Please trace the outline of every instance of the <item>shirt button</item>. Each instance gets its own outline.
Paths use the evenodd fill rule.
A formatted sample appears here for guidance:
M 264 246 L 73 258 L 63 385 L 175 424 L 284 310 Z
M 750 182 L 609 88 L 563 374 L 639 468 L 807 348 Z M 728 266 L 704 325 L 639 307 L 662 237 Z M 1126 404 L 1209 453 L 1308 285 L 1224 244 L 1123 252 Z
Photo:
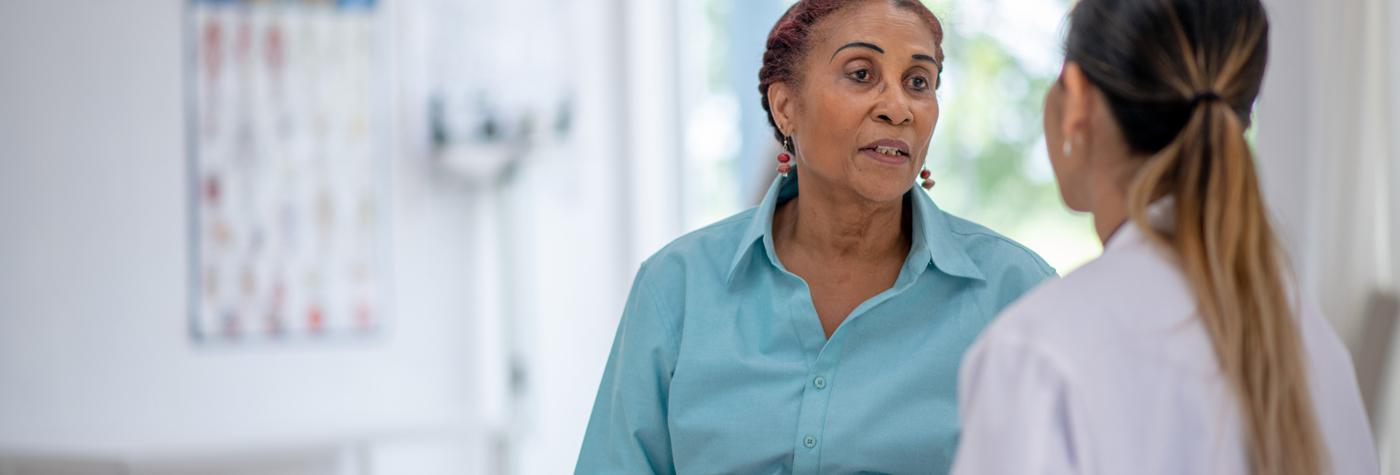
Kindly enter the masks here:
M 808 434 L 803 441 L 803 445 L 807 448 L 814 448 L 817 442 L 816 438 Z
M 814 387 L 817 389 L 823 389 L 826 387 L 827 383 L 824 377 L 818 376 L 813 380 Z

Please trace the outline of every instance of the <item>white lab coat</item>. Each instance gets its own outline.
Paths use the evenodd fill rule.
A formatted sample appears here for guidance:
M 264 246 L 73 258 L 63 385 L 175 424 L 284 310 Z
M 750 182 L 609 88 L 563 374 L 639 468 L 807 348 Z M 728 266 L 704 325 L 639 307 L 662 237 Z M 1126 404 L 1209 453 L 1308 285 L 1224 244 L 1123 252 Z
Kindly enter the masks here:
M 1103 255 L 1065 278 L 1042 285 L 1003 312 L 971 348 L 961 368 L 959 394 L 963 430 L 953 474 L 1248 474 L 1243 431 L 1236 399 L 1221 374 L 1207 334 L 1194 311 L 1194 296 L 1179 269 L 1130 222 L 1110 240 Z M 1313 306 L 1304 304 L 1300 317 L 1315 411 L 1334 474 L 1377 474 L 1377 457 L 1349 355 L 1333 329 Z

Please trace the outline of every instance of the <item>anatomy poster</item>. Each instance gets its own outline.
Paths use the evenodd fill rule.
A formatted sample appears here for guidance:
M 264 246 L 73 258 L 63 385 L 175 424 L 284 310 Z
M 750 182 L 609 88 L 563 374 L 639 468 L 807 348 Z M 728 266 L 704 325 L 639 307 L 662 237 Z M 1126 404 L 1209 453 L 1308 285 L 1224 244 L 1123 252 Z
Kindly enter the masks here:
M 187 57 L 191 216 L 191 330 L 195 341 L 274 341 L 372 335 L 381 331 L 385 320 L 388 237 L 388 165 L 384 71 L 378 8 L 374 1 L 273 1 L 195 0 L 187 4 Z

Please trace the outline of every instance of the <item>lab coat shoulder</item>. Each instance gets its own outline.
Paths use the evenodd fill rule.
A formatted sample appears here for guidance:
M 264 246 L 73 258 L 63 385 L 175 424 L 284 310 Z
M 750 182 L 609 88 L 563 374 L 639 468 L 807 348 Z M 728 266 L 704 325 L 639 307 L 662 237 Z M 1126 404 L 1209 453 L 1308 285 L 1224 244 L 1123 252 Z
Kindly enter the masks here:
M 1011 408 L 1016 417 L 1034 421 L 1019 433 L 1010 425 L 994 433 L 1032 439 L 1038 447 L 1070 447 L 1076 472 L 1085 473 L 1084 464 L 1092 463 L 1093 438 L 1086 436 L 1076 404 L 1091 396 L 1085 392 L 1108 388 L 1118 361 L 1136 355 L 1162 353 L 1153 358 L 1193 369 L 1214 364 L 1214 359 L 1202 355 L 1209 351 L 1205 334 L 1178 341 L 1178 347 L 1147 346 L 1145 353 L 1120 354 L 1117 360 L 1103 361 L 1107 349 L 1155 342 L 1153 329 L 1182 322 L 1195 323 L 1194 296 L 1168 253 L 1162 252 L 1146 241 L 1125 242 L 1066 277 L 1045 283 L 1006 309 L 983 334 L 967 355 L 961 374 L 960 396 L 966 404 L 962 415 L 969 447 L 959 454 L 959 464 L 996 459 L 986 454 L 975 458 L 983 428 L 997 428 L 994 414 Z M 1308 362 L 1308 373 L 1316 415 L 1334 473 L 1378 473 L 1376 453 L 1349 352 L 1328 321 L 1306 297 L 1295 306 Z M 1011 473 L 979 466 L 961 473 Z M 1035 468 L 1022 473 L 1062 473 L 1057 470 Z
M 1047 280 L 1007 307 L 991 324 L 967 353 L 959 377 L 960 415 L 963 427 L 953 474 L 1056 474 L 1091 473 L 1090 440 L 1086 439 L 1084 413 L 1076 396 L 1074 349 L 1084 335 L 1074 330 L 1103 315 L 1102 302 L 1103 287 L 1113 284 L 1114 263 L 1098 259 L 1063 278 Z
M 1170 254 L 1143 240 L 1124 242 L 1064 277 L 1046 282 L 1006 308 L 987 331 L 1017 335 L 1033 335 L 1040 346 L 1053 353 L 1063 353 L 1066 358 L 1096 348 L 1091 342 L 1105 343 L 1121 337 L 1124 330 L 1146 323 L 1145 319 L 1177 321 L 1193 316 L 1193 298 L 1189 285 L 1176 268 Z
M 998 331 L 985 333 L 969 352 L 961 368 L 959 389 L 960 415 L 963 427 L 953 474 L 1062 474 L 1085 473 L 1083 451 L 1087 442 L 1077 439 L 1076 422 L 1081 414 L 1071 393 L 1073 386 L 1067 364 L 1033 338 L 1014 331 Z
M 985 332 L 984 339 L 995 338 L 998 334 L 1005 338 L 1021 338 L 1032 334 L 1041 348 L 1053 352 L 1053 347 L 1067 342 L 1061 340 L 1068 338 L 1073 339 L 1076 335 L 1068 329 L 1081 326 L 1084 321 L 1102 317 L 1107 303 L 1103 301 L 1105 294 L 1119 291 L 1123 281 L 1121 277 L 1114 277 L 1106 262 L 1101 259 L 1089 263 L 1065 277 L 1046 280 L 1006 307 Z

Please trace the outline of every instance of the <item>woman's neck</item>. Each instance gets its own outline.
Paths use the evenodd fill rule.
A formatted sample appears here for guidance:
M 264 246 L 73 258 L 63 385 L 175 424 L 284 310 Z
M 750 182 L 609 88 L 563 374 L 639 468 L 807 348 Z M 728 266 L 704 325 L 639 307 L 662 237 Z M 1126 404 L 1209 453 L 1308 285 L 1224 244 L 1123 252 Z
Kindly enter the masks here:
M 1145 157 L 1133 157 L 1128 160 L 1120 161 L 1121 166 L 1112 173 L 1107 174 L 1105 179 L 1094 193 L 1093 202 L 1090 211 L 1093 217 L 1096 232 L 1104 246 L 1129 219 L 1127 200 L 1129 188 Z
M 1108 242 L 1116 233 L 1127 220 L 1125 197 L 1123 199 L 1117 200 L 1111 200 L 1103 206 L 1097 208 L 1091 211 L 1093 218 L 1096 232 L 1099 237 L 1101 242 L 1106 246 Z
M 802 193 L 783 205 L 775 214 L 774 229 L 775 237 L 802 249 L 806 253 L 828 259 L 856 259 L 875 261 L 895 257 L 902 259 L 908 252 L 911 232 L 903 196 L 891 202 L 876 202 L 867 200 L 848 190 L 827 189 L 817 184 L 816 180 L 804 180 Z

